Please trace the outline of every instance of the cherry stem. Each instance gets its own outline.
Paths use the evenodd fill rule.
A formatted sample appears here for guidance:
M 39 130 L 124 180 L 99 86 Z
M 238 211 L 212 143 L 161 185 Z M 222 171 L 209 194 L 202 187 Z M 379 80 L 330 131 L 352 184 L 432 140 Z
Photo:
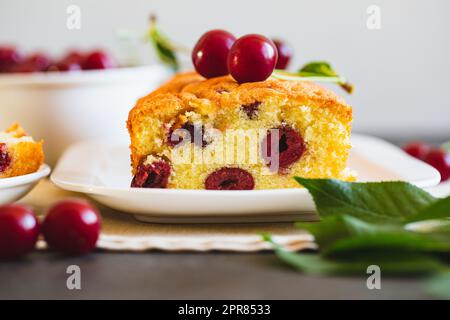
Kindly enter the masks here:
M 272 77 L 284 80 L 297 81 L 318 82 L 322 82 L 335 83 L 340 85 L 347 93 L 351 94 L 354 90 L 354 86 L 346 81 L 345 78 L 337 76 L 329 76 L 331 77 L 325 76 L 302 76 L 296 73 L 277 69 L 272 72 Z

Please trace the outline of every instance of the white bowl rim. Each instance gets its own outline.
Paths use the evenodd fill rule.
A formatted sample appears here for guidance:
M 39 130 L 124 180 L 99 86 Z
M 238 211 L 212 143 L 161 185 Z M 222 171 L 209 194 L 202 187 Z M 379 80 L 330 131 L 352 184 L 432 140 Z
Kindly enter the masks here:
M 100 70 L 89 70 L 62 72 L 47 72 L 25 73 L 20 73 L 0 74 L 0 88 L 4 86 L 61 86 L 77 84 L 110 83 L 114 83 L 126 81 L 142 81 L 141 76 L 154 76 L 169 75 L 174 72 L 169 68 L 159 63 L 152 64 Z
M 12 187 L 15 187 L 32 183 L 41 179 L 48 176 L 51 172 L 51 168 L 47 164 L 43 164 L 38 171 L 28 174 L 14 177 L 6 178 L 1 178 L 0 181 L 0 190 Z

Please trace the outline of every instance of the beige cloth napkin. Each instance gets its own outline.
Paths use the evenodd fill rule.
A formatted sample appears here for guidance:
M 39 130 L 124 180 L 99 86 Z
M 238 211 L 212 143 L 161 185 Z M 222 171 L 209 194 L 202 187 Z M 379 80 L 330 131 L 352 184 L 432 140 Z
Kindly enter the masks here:
M 102 214 L 102 232 L 96 247 L 101 249 L 115 251 L 144 251 L 154 249 L 168 251 L 206 251 L 215 250 L 249 252 L 271 249 L 270 245 L 262 240 L 261 233 L 270 233 L 275 241 L 287 249 L 293 251 L 316 248 L 311 235 L 294 227 L 292 223 L 248 224 L 156 224 L 137 222 L 132 215 L 118 212 L 96 203 Z M 21 201 L 34 206 L 41 215 L 49 205 L 58 200 L 70 197 L 85 197 L 84 195 L 65 191 L 56 187 L 48 180 L 42 180 L 34 190 Z M 45 243 L 41 241 L 38 247 L 45 247 Z

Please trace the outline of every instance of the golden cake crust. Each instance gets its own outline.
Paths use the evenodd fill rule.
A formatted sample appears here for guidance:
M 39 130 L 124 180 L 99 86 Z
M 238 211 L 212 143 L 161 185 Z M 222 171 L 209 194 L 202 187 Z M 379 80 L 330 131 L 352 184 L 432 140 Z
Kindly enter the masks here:
M 7 143 L 7 152 L 11 162 L 5 171 L 0 172 L 0 178 L 4 178 L 18 176 L 36 172 L 44 162 L 43 141 L 38 142 L 25 140 L 26 141 L 19 141 L 15 143 Z M 19 139 L 27 136 L 23 128 L 19 124 L 15 123 L 10 128 L 5 131 L 5 133 L 9 134 L 11 138 L 15 138 Z
M 184 112 L 194 110 L 201 114 L 213 114 L 222 109 L 233 109 L 240 105 L 246 105 L 256 102 L 270 100 L 280 103 L 284 101 L 301 105 L 315 106 L 327 110 L 339 121 L 348 125 L 347 129 L 349 134 L 352 117 L 352 108 L 341 98 L 329 90 L 319 85 L 309 82 L 288 81 L 272 78 L 259 82 L 239 84 L 229 76 L 218 77 L 210 79 L 206 79 L 194 72 L 178 74 L 158 89 L 143 98 L 139 99 L 135 107 L 130 111 L 127 124 L 131 140 L 131 154 L 132 170 L 134 174 L 138 165 L 148 150 L 142 150 L 140 136 L 143 131 L 152 130 L 151 128 L 143 128 L 149 123 L 142 123 L 140 119 L 147 118 L 159 119 L 162 123 L 169 122 Z M 222 127 L 217 128 L 222 130 L 227 128 L 224 122 Z M 158 147 L 151 147 L 152 151 L 158 151 Z

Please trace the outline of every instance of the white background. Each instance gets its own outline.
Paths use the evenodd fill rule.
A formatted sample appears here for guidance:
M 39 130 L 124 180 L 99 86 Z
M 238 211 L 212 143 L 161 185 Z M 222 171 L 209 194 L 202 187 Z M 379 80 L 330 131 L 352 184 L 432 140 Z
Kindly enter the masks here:
M 356 93 L 351 97 L 336 88 L 354 108 L 356 130 L 394 138 L 405 138 L 426 137 L 440 139 L 450 138 L 450 0 L 380 0 L 376 1 L 360 0 L 322 0 L 316 1 L 282 0 L 230 0 L 224 1 L 208 0 L 129 0 L 125 1 L 99 0 L 41 0 L 37 1 L 13 0 L 0 0 L 0 43 L 13 43 L 26 51 L 39 49 L 58 54 L 71 47 L 87 48 L 98 47 L 107 48 L 120 57 L 124 55 L 123 47 L 114 35 L 118 27 L 144 31 L 147 26 L 149 12 L 158 13 L 161 26 L 170 37 L 188 46 L 193 46 L 197 38 L 205 31 L 212 28 L 225 28 L 238 36 L 247 33 L 258 33 L 286 38 L 296 48 L 294 67 L 313 59 L 324 59 L 330 61 L 336 68 L 356 85 Z M 71 3 L 81 7 L 81 30 L 67 30 L 66 25 L 66 9 Z M 366 9 L 371 3 L 381 7 L 381 30 L 368 30 Z M 153 59 L 150 50 L 143 50 L 140 54 L 150 63 Z

